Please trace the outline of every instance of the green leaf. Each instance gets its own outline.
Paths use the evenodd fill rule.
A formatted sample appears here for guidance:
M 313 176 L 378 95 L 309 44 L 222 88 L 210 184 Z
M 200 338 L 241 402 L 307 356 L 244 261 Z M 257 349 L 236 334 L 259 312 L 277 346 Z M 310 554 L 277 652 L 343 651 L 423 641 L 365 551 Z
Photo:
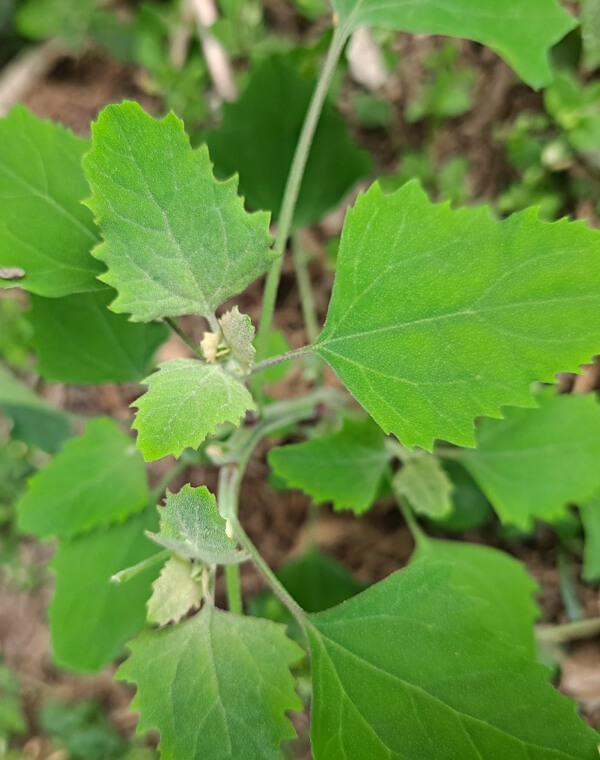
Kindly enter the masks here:
M 123 523 L 96 529 L 68 540 L 61 540 L 51 565 L 56 575 L 55 593 L 49 613 L 54 658 L 59 665 L 80 671 L 96 671 L 117 657 L 121 652 L 126 641 L 143 627 L 146 619 L 146 602 L 151 594 L 151 585 L 156 576 L 156 568 L 152 566 L 138 573 L 126 583 L 119 584 L 111 583 L 111 577 L 121 569 L 138 563 L 157 552 L 157 548 L 144 534 L 144 530 L 154 530 L 157 525 L 157 514 L 153 506 Z
M 444 470 L 451 481 L 453 489 L 451 497 L 453 509 L 450 514 L 442 518 L 434 518 L 434 522 L 446 532 L 458 533 L 478 528 L 485 524 L 491 519 L 492 511 L 488 501 L 471 476 L 459 462 L 453 459 L 443 461 Z
M 532 410 L 506 409 L 505 420 L 482 420 L 476 434 L 478 449 L 461 451 L 459 455 L 460 460 L 480 486 L 503 521 L 524 528 L 529 527 L 535 518 L 551 521 L 563 517 L 568 503 L 585 503 L 600 487 L 600 406 L 592 395 L 551 395 L 546 393 L 539 396 L 541 408 Z
M 442 518 L 452 512 L 452 503 L 451 496 L 453 488 L 452 483 L 436 457 L 425 454 L 411 458 L 407 461 L 393 478 L 393 487 L 396 494 L 407 498 L 415 512 L 433 519 Z
M 175 494 L 167 492 L 165 507 L 159 510 L 160 516 L 160 533 L 149 536 L 157 543 L 175 552 L 182 557 L 193 560 L 198 560 L 207 564 L 237 564 L 247 559 L 247 553 L 239 548 L 236 541 L 226 534 L 226 521 L 220 516 L 215 498 L 205 486 L 194 488 L 187 483 Z
M 70 422 L 68 417 L 62 410 L 53 407 L 38 396 L 27 386 L 21 382 L 9 371 L 0 364 L 0 407 L 13 423 L 11 434 L 14 438 L 36 446 L 49 453 L 55 453 L 71 434 Z
M 87 140 L 77 137 L 61 126 L 37 118 L 22 107 L 16 106 L 6 118 L 0 120 L 0 266 L 22 268 L 26 275 L 16 280 L 0 280 L 0 285 L 21 287 L 31 292 L 48 297 L 59 297 L 75 292 L 97 290 L 102 287 L 96 278 L 104 267 L 90 255 L 90 250 L 99 241 L 90 211 L 80 204 L 89 191 L 81 166 L 81 159 L 89 144 Z
M 162 758 L 184 758 L 188 760 L 221 760 L 225 758 L 239 758 L 245 760 L 279 760 L 281 742 L 296 735 L 284 712 L 301 708 L 301 703 L 294 691 L 294 682 L 288 667 L 302 656 L 302 650 L 285 636 L 284 627 L 267 621 L 232 615 L 207 605 L 193 618 L 175 626 L 142 634 L 130 643 L 131 655 L 118 671 L 118 677 L 136 684 L 139 688 L 131 706 L 140 713 L 138 732 L 156 729 L 161 733 L 160 747 Z
M 452 0 L 451 5 L 441 4 L 436 0 L 331 0 L 340 24 L 348 33 L 362 26 L 378 26 L 415 34 L 446 35 L 470 39 L 490 47 L 507 61 L 522 78 L 534 88 L 540 88 L 553 80 L 549 62 L 549 49 L 577 25 L 576 20 L 565 11 L 557 0 L 505 0 L 501 4 L 494 0 Z
M 584 0 L 580 3 L 581 11 L 582 36 L 586 68 L 592 70 L 596 68 L 600 65 L 600 4 L 599 0 Z
M 72 383 L 134 382 L 143 379 L 151 367 L 152 360 L 158 346 L 165 341 L 169 333 L 168 328 L 161 324 L 142 325 L 130 322 L 125 315 L 116 315 L 107 308 L 116 294 L 108 288 L 100 292 L 79 294 L 53 299 L 31 296 L 32 310 L 28 316 L 34 330 L 32 343 L 39 357 L 37 371 L 46 379 Z
M 314 79 L 302 77 L 287 57 L 278 56 L 264 60 L 252 71 L 247 88 L 236 103 L 224 105 L 223 124 L 209 135 L 207 141 L 216 172 L 223 176 L 239 173 L 240 186 L 251 208 L 271 210 L 277 220 L 289 170 L 315 84 Z M 338 204 L 344 196 L 369 170 L 370 160 L 353 142 L 340 115 L 331 104 L 325 103 L 313 142 L 294 215 L 294 227 L 299 228 L 319 221 L 326 212 Z
M 332 501 L 335 509 L 351 509 L 359 515 L 371 507 L 377 496 L 380 483 L 390 457 L 386 450 L 384 437 L 370 419 L 358 421 L 346 420 L 342 429 L 337 432 L 317 437 L 302 443 L 273 448 L 269 453 L 268 461 L 274 473 L 285 480 L 289 488 L 302 488 L 316 503 Z
M 522 564 L 504 552 L 485 546 L 470 543 L 437 540 L 421 535 L 411 562 L 442 562 L 451 566 L 450 584 L 456 589 L 482 601 L 487 605 L 481 616 L 489 629 L 499 633 L 503 633 L 531 659 L 535 658 L 534 622 L 539 616 L 539 610 L 532 597 L 539 587 L 527 573 Z
M 517 648 L 481 624 L 481 606 L 447 585 L 448 567 L 420 563 L 396 573 L 335 609 L 313 616 L 308 631 L 313 676 L 312 743 L 315 760 L 341 760 L 352 757 L 374 760 L 491 760 L 593 760 L 597 755 L 597 734 L 576 716 L 574 704 L 555 692 L 546 680 L 544 669 L 520 654 Z
M 218 305 L 241 291 L 269 268 L 274 256 L 270 250 L 269 217 L 265 213 L 252 215 L 244 211 L 242 199 L 237 195 L 237 181 L 218 182 L 214 179 L 207 148 L 192 151 L 181 121 L 171 113 L 162 120 L 151 118 L 137 103 L 126 102 L 106 107 L 92 126 L 93 147 L 82 163 L 94 196 L 86 203 L 96 216 L 104 241 L 93 253 L 109 267 L 101 279 L 117 289 L 119 295 L 112 305 L 113 311 L 130 313 L 132 321 L 149 321 L 157 317 L 196 314 L 211 316 Z
M 163 626 L 171 622 L 177 622 L 187 614 L 189 610 L 200 605 L 203 597 L 203 591 L 202 586 L 195 574 L 199 568 L 193 566 L 190 561 L 177 556 L 172 556 L 164 565 L 159 576 L 155 581 L 152 588 L 152 595 L 147 603 L 148 615 L 148 620 Z
M 599 491 L 581 507 L 580 513 L 585 535 L 585 541 L 583 563 L 583 577 L 586 582 L 597 582 L 600 578 L 600 491 Z
M 154 460 L 172 454 L 178 457 L 186 447 L 198 448 L 207 436 L 214 433 L 217 425 L 227 422 L 238 424 L 248 410 L 255 410 L 255 405 L 251 395 L 242 383 L 217 365 L 207 365 L 200 361 L 192 359 L 178 359 L 159 365 L 159 370 L 144 381 L 149 387 L 147 392 L 133 404 L 138 408 L 134 425 L 138 432 L 137 444 L 146 460 Z
M 431 449 L 435 437 L 464 445 L 473 445 L 473 419 L 478 415 L 501 416 L 501 405 L 533 406 L 530 384 L 535 380 L 554 382 L 556 371 L 574 371 L 600 349 L 600 234 L 578 222 L 542 223 L 532 209 L 497 223 L 486 208 L 451 210 L 447 204 L 432 205 L 417 183 L 412 182 L 386 197 L 376 183 L 347 214 L 338 257 L 338 268 L 326 324 L 314 348 L 332 366 L 346 386 L 384 430 L 396 434 L 405 446 Z
M 149 497 L 144 463 L 131 438 L 122 432 L 114 421 L 108 418 L 97 418 L 90 421 L 84 434 L 68 441 L 60 453 L 28 481 L 26 492 L 17 505 L 19 526 L 22 531 L 46 538 L 53 536 L 70 537 L 94 527 L 122 521 L 146 507 Z

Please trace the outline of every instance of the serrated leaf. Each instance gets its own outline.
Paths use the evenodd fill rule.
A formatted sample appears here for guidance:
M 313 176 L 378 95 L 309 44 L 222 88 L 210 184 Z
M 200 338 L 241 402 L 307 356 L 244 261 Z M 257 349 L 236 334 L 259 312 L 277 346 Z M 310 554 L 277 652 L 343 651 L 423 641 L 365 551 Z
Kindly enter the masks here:
M 26 492 L 17 504 L 18 522 L 20 530 L 46 539 L 53 536 L 70 537 L 94 527 L 122 521 L 147 506 L 149 497 L 144 463 L 131 438 L 122 432 L 114 421 L 108 418 L 96 418 L 89 422 L 84 434 L 68 441 L 60 452 L 28 481 Z
M 138 324 L 130 322 L 125 315 L 115 314 L 107 308 L 116 295 L 113 290 L 105 288 L 101 292 L 80 294 L 51 299 L 35 296 L 31 297 L 32 311 L 27 315 L 34 329 L 32 344 L 38 355 L 37 371 L 46 379 L 79 384 L 113 382 L 117 383 L 140 381 L 149 371 L 153 357 L 159 345 L 167 339 L 169 332 L 165 324 Z
M 285 627 L 267 621 L 232 615 L 206 605 L 197 616 L 175 626 L 142 634 L 130 643 L 131 655 L 119 670 L 117 676 L 137 685 L 137 693 L 131 706 L 140 713 L 138 732 L 156 729 L 161 733 L 160 748 L 163 759 L 220 760 L 224 758 L 239 758 L 245 760 L 279 760 L 281 742 L 296 735 L 286 715 L 287 711 L 301 708 L 301 703 L 294 691 L 294 682 L 288 667 L 302 656 L 302 650 L 285 636 Z
M 600 578 L 600 490 L 579 509 L 583 525 L 585 537 L 583 564 L 583 577 L 586 582 L 597 582 Z
M 11 434 L 14 438 L 36 446 L 49 453 L 53 453 L 59 450 L 64 441 L 71 435 L 71 427 L 69 418 L 62 410 L 53 407 L 35 394 L 30 388 L 20 381 L 0 364 L 0 408 L 13 422 Z
M 505 420 L 482 420 L 476 431 L 477 449 L 460 451 L 460 460 L 480 486 L 503 521 L 524 528 L 529 527 L 536 518 L 551 521 L 564 515 L 568 503 L 585 503 L 600 487 L 600 406 L 592 395 L 552 395 L 547 393 L 539 396 L 540 408 L 532 410 L 506 409 Z
M 153 584 L 151 596 L 147 603 L 148 620 L 163 626 L 171 622 L 177 622 L 185 616 L 189 610 L 200 605 L 203 597 L 202 585 L 194 575 L 197 570 L 189 561 L 173 555 L 164 565 L 159 576 Z
M 390 458 L 386 450 L 384 437 L 370 419 L 362 421 L 346 420 L 342 429 L 337 432 L 313 438 L 302 443 L 273 448 L 269 453 L 268 461 L 274 473 L 285 481 L 288 487 L 302 488 L 316 503 L 332 501 L 335 509 L 351 509 L 359 515 L 371 507 L 376 498 L 381 480 Z
M 31 292 L 48 297 L 59 297 L 75 292 L 97 290 L 103 287 L 96 277 L 104 267 L 89 254 L 99 239 L 91 214 L 80 202 L 89 192 L 81 166 L 81 159 L 90 142 L 78 137 L 59 125 L 38 119 L 21 106 L 16 106 L 6 118 L 0 120 L 0 266 L 22 268 L 26 274 L 15 281 L 0 279 L 0 286 L 18 286 Z
M 450 582 L 455 589 L 484 602 L 487 606 L 482 612 L 482 618 L 489 629 L 504 634 L 531 659 L 535 657 L 534 622 L 539 616 L 539 610 L 533 598 L 539 586 L 527 573 L 522 563 L 505 553 L 487 546 L 463 542 L 436 540 L 424 535 L 419 537 L 411 562 L 441 562 L 452 567 Z
M 600 349 L 600 233 L 577 222 L 542 223 L 532 209 L 497 223 L 486 208 L 451 210 L 447 204 L 432 205 L 417 183 L 410 182 L 392 195 L 383 195 L 376 183 L 347 214 L 338 257 L 338 268 L 326 324 L 314 349 L 328 361 L 351 392 L 386 432 L 394 432 L 405 446 L 430 449 L 436 437 L 468 446 L 474 443 L 473 419 L 480 415 L 501 416 L 501 405 L 533 406 L 530 384 L 535 380 L 554 382 L 556 371 L 574 371 Z
M 160 532 L 150 537 L 157 543 L 175 552 L 182 557 L 203 562 L 208 565 L 219 564 L 234 564 L 244 561 L 248 557 L 247 553 L 239 548 L 236 541 L 226 534 L 226 522 L 219 513 L 215 498 L 205 486 L 195 488 L 186 483 L 177 494 L 167 492 L 165 507 L 159 510 L 160 516 Z
M 565 11 L 557 0 L 504 0 L 501 4 L 494 0 L 454 0 L 442 3 L 437 0 L 331 0 L 340 24 L 350 32 L 362 26 L 378 26 L 416 34 L 445 35 L 470 39 L 488 46 L 504 58 L 525 81 L 537 89 L 551 82 L 552 76 L 549 60 L 549 49 L 577 25 L 577 21 Z
M 186 447 L 198 448 L 207 436 L 215 432 L 217 425 L 227 422 L 238 424 L 248 410 L 255 410 L 255 405 L 250 393 L 242 383 L 217 365 L 207 365 L 200 361 L 192 359 L 176 359 L 159 365 L 158 371 L 144 381 L 148 386 L 148 391 L 133 404 L 138 410 L 133 427 L 138 430 L 137 444 L 146 460 L 154 460 L 172 454 L 178 458 Z
M 121 569 L 138 563 L 157 552 L 157 547 L 144 535 L 144 531 L 156 529 L 158 517 L 152 507 L 122 523 L 96 529 L 68 540 L 61 540 L 51 565 L 56 575 L 55 593 L 49 612 L 53 653 L 56 663 L 75 670 L 88 672 L 98 670 L 120 654 L 127 640 L 143 627 L 146 619 L 146 602 L 151 593 L 151 585 L 157 574 L 157 567 L 149 567 L 122 584 L 111 583 L 112 576 Z
M 311 617 L 307 630 L 311 652 L 313 687 L 312 745 L 315 760 L 341 760 L 351 757 L 379 760 L 510 760 L 593 760 L 597 755 L 597 735 L 576 715 L 574 704 L 555 692 L 547 682 L 544 669 L 522 655 L 500 635 L 486 629 L 481 623 L 481 607 L 446 583 L 449 567 L 419 564 L 396 573 L 338 607 Z
M 433 519 L 446 517 L 452 510 L 452 503 L 451 496 L 453 489 L 452 483 L 437 458 L 431 455 L 424 454 L 409 459 L 395 475 L 392 483 L 395 493 L 408 499 L 415 512 Z
M 301 77 L 292 62 L 282 55 L 263 60 L 252 70 L 247 87 L 236 103 L 225 104 L 223 122 L 218 129 L 209 134 L 207 141 L 217 172 L 224 176 L 239 173 L 241 189 L 252 208 L 272 210 L 274 218 L 278 217 L 289 170 L 315 84 L 312 78 Z M 369 170 L 370 160 L 353 142 L 341 117 L 331 104 L 326 102 L 315 134 L 294 213 L 294 226 L 299 228 L 319 221 L 326 212 L 338 204 L 344 196 Z
M 152 119 L 136 102 L 107 106 L 92 126 L 93 148 L 83 161 L 85 173 L 94 194 L 87 204 L 94 212 L 105 241 L 93 253 L 108 266 L 108 272 L 100 278 L 119 292 L 111 307 L 114 311 L 129 313 L 133 321 L 149 321 L 157 317 L 196 314 L 211 316 L 217 306 L 243 289 L 268 269 L 273 260 L 267 213 L 248 215 L 237 192 L 237 181 L 218 182 L 214 179 L 206 146 L 192 152 L 181 121 L 172 113 L 161 120 Z

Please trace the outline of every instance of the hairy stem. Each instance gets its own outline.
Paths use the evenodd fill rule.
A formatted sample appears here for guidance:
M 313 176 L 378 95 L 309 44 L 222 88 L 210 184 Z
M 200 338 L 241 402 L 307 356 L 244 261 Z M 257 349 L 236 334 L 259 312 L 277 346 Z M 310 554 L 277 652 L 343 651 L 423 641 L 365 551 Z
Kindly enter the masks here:
M 292 350 L 280 355 L 266 359 L 256 364 L 252 369 L 252 374 L 258 373 L 276 365 L 295 358 L 306 354 L 311 351 L 311 345 Z

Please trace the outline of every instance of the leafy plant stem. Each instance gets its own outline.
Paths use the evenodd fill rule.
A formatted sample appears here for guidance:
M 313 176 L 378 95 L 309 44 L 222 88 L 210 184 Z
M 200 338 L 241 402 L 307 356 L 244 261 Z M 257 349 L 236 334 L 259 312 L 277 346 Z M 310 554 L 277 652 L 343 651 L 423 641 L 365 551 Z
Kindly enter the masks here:
M 274 252 L 278 255 L 269 272 L 265 286 L 262 310 L 256 342 L 258 359 L 262 360 L 265 356 L 267 348 L 267 340 L 273 317 L 285 247 L 292 225 L 294 212 L 311 146 L 330 83 L 347 37 L 347 31 L 338 26 L 334 32 L 323 68 L 308 110 L 297 145 L 284 193 L 274 247 Z M 253 388 L 255 396 L 259 387 L 257 382 Z
M 536 636 L 540 641 L 552 643 L 563 644 L 576 640 L 590 638 L 596 636 L 600 633 L 600 617 L 585 619 L 559 625 L 545 626 L 541 626 L 536 629 Z
M 280 363 L 293 359 L 311 352 L 311 345 L 295 349 L 280 355 L 266 359 L 255 365 L 252 370 L 252 374 L 260 372 Z
M 313 344 L 317 339 L 320 332 L 315 304 L 307 263 L 307 255 L 301 244 L 299 233 L 294 233 L 292 239 L 292 253 L 298 286 L 304 322 L 308 339 Z
M 424 543 L 427 539 L 427 537 L 417 521 L 411 508 L 408 502 L 403 496 L 398 499 L 398 505 L 416 544 Z
M 169 317 L 165 317 L 164 321 L 173 332 L 198 356 L 202 356 L 201 350 L 196 346 L 193 342 L 183 331 L 179 326 L 176 319 Z
M 239 565 L 225 565 L 225 577 L 226 589 L 229 611 L 234 614 L 243 615 L 243 607 Z

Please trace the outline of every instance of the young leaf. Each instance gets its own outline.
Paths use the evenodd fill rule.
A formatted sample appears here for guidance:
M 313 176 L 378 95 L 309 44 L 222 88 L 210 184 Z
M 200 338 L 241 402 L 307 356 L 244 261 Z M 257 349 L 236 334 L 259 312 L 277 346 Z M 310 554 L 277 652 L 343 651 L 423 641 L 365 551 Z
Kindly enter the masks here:
M 497 223 L 486 208 L 451 210 L 448 205 L 432 205 L 417 183 L 410 182 L 392 195 L 384 195 L 376 183 L 347 214 L 338 257 L 338 269 L 326 324 L 314 349 L 330 363 L 347 387 L 385 431 L 395 433 L 405 446 L 431 449 L 435 437 L 464 445 L 473 445 L 473 419 L 478 415 L 500 416 L 500 405 L 533 406 L 530 385 L 533 380 L 553 382 L 556 371 L 574 371 L 600 348 L 600 234 L 578 222 L 541 223 L 532 209 Z
M 504 552 L 485 546 L 463 542 L 435 540 L 423 535 L 418 540 L 416 549 L 411 562 L 441 562 L 452 567 L 450 582 L 455 589 L 485 602 L 486 608 L 481 613 L 482 619 L 490 630 L 504 634 L 532 660 L 535 656 L 535 646 L 533 625 L 540 612 L 532 597 L 539 588 L 522 564 Z
M 302 443 L 278 447 L 269 451 L 268 460 L 274 473 L 286 481 L 288 487 L 302 488 L 316 503 L 332 501 L 335 509 L 351 509 L 359 515 L 371 507 L 376 498 L 381 480 L 390 458 L 386 450 L 384 437 L 370 419 L 362 421 L 346 420 L 340 431 L 311 439 Z
M 18 286 L 37 294 L 49 297 L 59 297 L 70 293 L 100 289 L 102 285 L 96 278 L 104 266 L 90 255 L 90 250 L 99 241 L 91 213 L 80 202 L 89 192 L 81 166 L 81 159 L 89 144 L 87 140 L 77 137 L 61 126 L 39 119 L 20 106 L 16 106 L 6 118 L 0 120 L 0 267 L 20 268 L 26 273 L 17 280 L 0 280 L 0 286 Z
M 101 292 L 80 294 L 50 299 L 37 296 L 31 296 L 32 309 L 28 316 L 34 330 L 32 342 L 39 359 L 37 370 L 45 379 L 74 383 L 131 382 L 141 381 L 149 371 L 154 354 L 159 345 L 165 341 L 169 333 L 168 328 L 162 324 L 143 325 L 130 322 L 125 315 L 116 315 L 107 308 L 116 295 L 113 290 L 105 288 Z
M 203 593 L 202 585 L 193 573 L 197 570 L 189 561 L 177 556 L 172 556 L 163 567 L 159 576 L 155 581 L 152 588 L 152 595 L 147 603 L 148 615 L 148 620 L 163 626 L 171 622 L 177 622 L 188 613 L 191 608 L 198 607 L 202 601 Z
M 217 365 L 207 365 L 200 361 L 192 359 L 176 359 L 159 365 L 159 370 L 144 381 L 149 386 L 148 391 L 133 404 L 138 410 L 133 427 L 138 430 L 137 444 L 146 460 L 154 460 L 172 454 L 178 457 L 186 447 L 198 448 L 207 436 L 214 433 L 217 425 L 227 422 L 238 424 L 248 410 L 256 409 L 251 395 L 244 385 Z
M 445 459 L 443 463 L 443 467 L 452 484 L 452 513 L 442 518 L 435 518 L 434 523 L 446 532 L 458 533 L 479 528 L 490 520 L 493 512 L 487 499 L 466 469 L 456 459 Z
M 520 654 L 519 650 L 482 625 L 480 606 L 447 584 L 448 567 L 420 563 L 396 573 L 335 609 L 312 616 L 307 629 L 311 652 L 313 687 L 312 743 L 315 760 L 341 760 L 352 757 L 374 760 L 501 760 L 519 758 L 534 760 L 593 760 L 597 755 L 597 735 L 575 713 L 574 704 L 555 692 L 546 680 L 544 669 Z
M 289 170 L 302 126 L 315 84 L 312 79 L 302 77 L 288 58 L 277 56 L 263 61 L 252 71 L 247 88 L 236 103 L 224 105 L 223 124 L 208 136 L 207 142 L 218 173 L 225 177 L 239 172 L 241 189 L 251 208 L 272 210 L 274 218 L 278 217 Z M 352 140 L 340 115 L 331 104 L 326 102 L 316 131 L 294 214 L 294 227 L 302 227 L 317 222 L 329 210 L 338 204 L 344 196 L 369 170 L 370 161 Z M 275 106 L 284 103 L 285 107 Z
M 144 463 L 132 440 L 110 418 L 97 418 L 90 421 L 84 434 L 68 441 L 60 453 L 28 481 L 26 492 L 17 505 L 19 529 L 46 539 L 52 536 L 69 537 L 94 527 L 122 521 L 146 507 L 149 497 Z
M 584 580 L 588 582 L 597 582 L 600 578 L 600 491 L 599 491 L 581 507 L 580 513 L 585 535 L 583 575 Z
M 136 684 L 138 689 L 132 705 L 140 714 L 138 732 L 156 729 L 161 733 L 160 747 L 162 758 L 184 758 L 188 760 L 221 760 L 225 758 L 239 758 L 245 760 L 278 760 L 282 741 L 293 738 L 295 733 L 284 712 L 301 708 L 301 703 L 294 691 L 294 682 L 288 667 L 302 656 L 302 650 L 285 636 L 285 627 L 267 621 L 232 615 L 207 605 L 193 618 L 175 626 L 155 631 L 146 631 L 130 643 L 131 655 L 118 671 L 118 677 Z
M 529 527 L 535 518 L 551 521 L 564 515 L 566 505 L 571 502 L 584 504 L 600 487 L 600 406 L 592 395 L 551 395 L 546 393 L 539 396 L 541 407 L 533 410 L 507 409 L 505 420 L 482 420 L 476 431 L 477 449 L 460 451 L 460 460 L 480 486 L 503 521 L 524 528 Z
M 217 332 L 206 332 L 201 343 L 202 352 L 206 361 L 212 364 L 217 363 L 218 359 L 228 358 L 231 371 L 239 375 L 248 375 L 254 363 L 256 351 L 253 345 L 255 331 L 249 316 L 240 313 L 238 307 L 234 306 L 232 310 L 228 311 L 218 319 L 219 328 Z
M 246 552 L 238 548 L 237 542 L 226 534 L 226 522 L 219 514 L 215 498 L 204 486 L 195 488 L 186 483 L 178 493 L 167 492 L 165 507 L 159 510 L 160 518 L 160 532 L 150 537 L 157 543 L 188 559 L 197 560 L 207 564 L 236 564 L 248 558 Z
M 49 453 L 53 453 L 59 450 L 64 441 L 71 435 L 71 430 L 69 418 L 62 410 L 53 407 L 35 394 L 29 387 L 22 383 L 9 371 L 0 364 L 0 409 L 14 422 L 10 435 L 16 439 L 36 446 Z
M 409 459 L 393 478 L 393 487 L 396 495 L 406 497 L 415 511 L 432 519 L 444 517 L 452 511 L 452 503 L 451 496 L 453 488 L 452 483 L 436 457 L 427 454 Z
M 553 79 L 549 63 L 549 49 L 578 24 L 563 8 L 557 0 L 504 0 L 501 4 L 494 0 L 453 0 L 449 6 L 436 0 L 331 0 L 341 26 L 350 32 L 362 26 L 378 26 L 416 34 L 430 34 L 456 36 L 470 39 L 490 47 L 505 59 L 526 82 L 535 88 L 543 87 Z
M 80 671 L 97 671 L 120 654 L 126 641 L 143 627 L 146 617 L 146 602 L 151 594 L 151 585 L 157 574 L 157 568 L 152 566 L 138 573 L 124 584 L 111 583 L 111 577 L 120 570 L 142 561 L 159 550 L 144 534 L 144 530 L 154 530 L 157 525 L 156 510 L 152 507 L 122 523 L 96 529 L 68 540 L 61 540 L 51 565 L 56 575 L 56 588 L 49 615 L 54 658 L 58 664 Z
M 118 296 L 112 305 L 113 311 L 130 313 L 132 321 L 147 321 L 164 316 L 175 316 L 193 313 L 211 316 L 216 306 L 239 292 L 267 270 L 273 259 L 267 213 L 248 215 L 237 192 L 237 181 L 218 182 L 213 178 L 207 147 L 192 151 L 181 121 L 171 113 L 160 121 L 152 118 L 135 102 L 106 107 L 92 126 L 93 147 L 82 163 L 94 196 L 86 203 L 96 216 L 104 241 L 93 253 L 108 265 L 108 272 L 100 279 L 116 288 Z

